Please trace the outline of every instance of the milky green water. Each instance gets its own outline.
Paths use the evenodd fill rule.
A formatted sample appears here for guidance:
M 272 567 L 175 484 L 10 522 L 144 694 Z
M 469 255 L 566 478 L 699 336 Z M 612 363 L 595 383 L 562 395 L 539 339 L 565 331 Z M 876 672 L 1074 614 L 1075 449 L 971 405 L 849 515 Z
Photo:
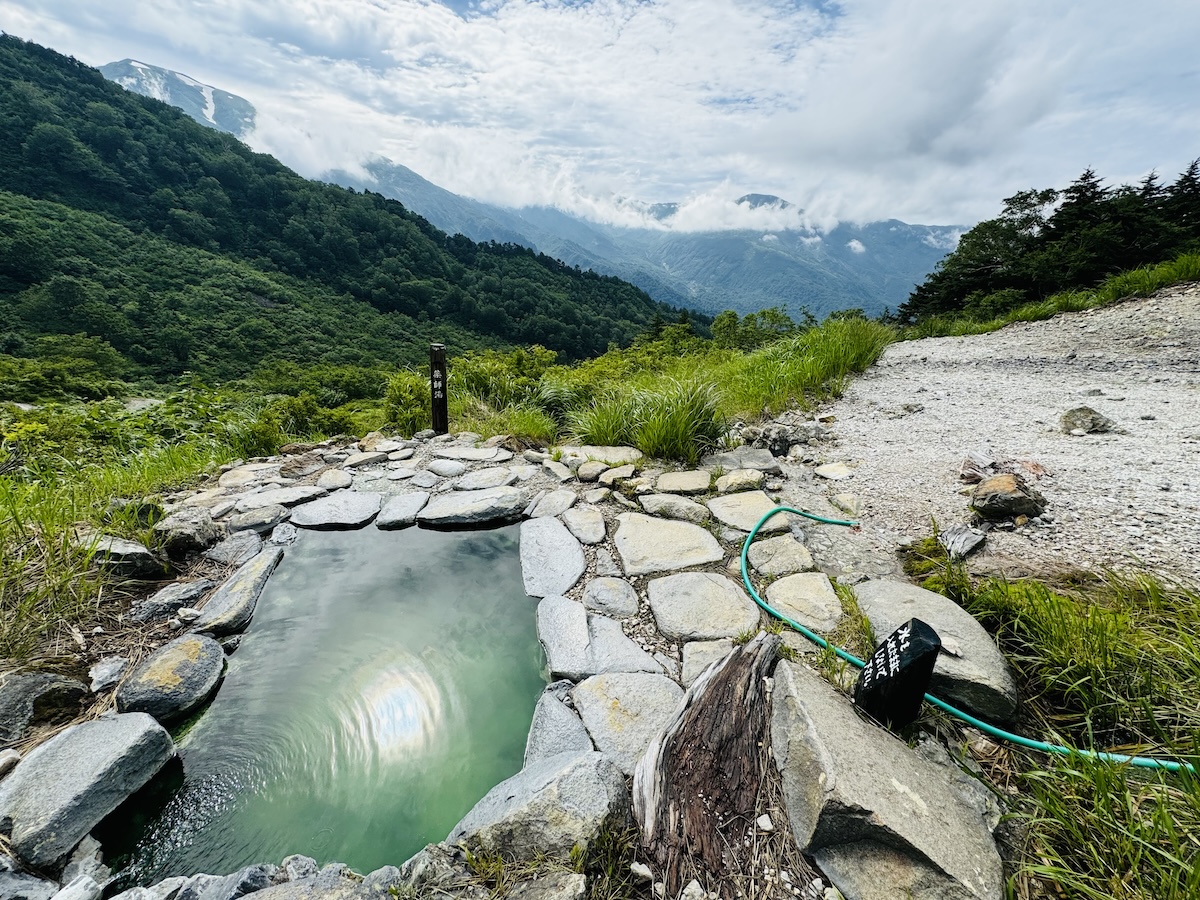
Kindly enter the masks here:
M 138 832 L 128 876 L 143 884 L 171 875 L 203 872 L 222 874 L 251 863 L 278 862 L 287 854 L 302 853 L 323 863 L 336 860 L 364 873 L 386 864 L 399 864 L 427 843 L 444 839 L 452 827 L 493 785 L 520 770 L 527 731 L 542 683 L 543 658 L 535 634 L 535 601 L 523 594 L 515 526 L 499 530 L 452 533 L 423 531 L 302 532 L 269 581 L 214 703 L 183 739 L 184 784 L 158 817 Z

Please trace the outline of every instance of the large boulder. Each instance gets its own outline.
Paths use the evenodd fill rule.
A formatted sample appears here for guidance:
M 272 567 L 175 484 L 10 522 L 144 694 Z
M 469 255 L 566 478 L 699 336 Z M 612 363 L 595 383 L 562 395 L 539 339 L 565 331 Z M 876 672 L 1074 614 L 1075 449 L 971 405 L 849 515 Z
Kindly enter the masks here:
M 536 598 L 563 594 L 575 585 L 586 568 L 586 561 L 581 544 L 558 519 L 551 517 L 529 519 L 521 524 L 519 538 L 521 569 L 526 594 Z
M 917 618 L 929 624 L 939 634 L 942 644 L 928 692 L 977 715 L 994 721 L 1009 722 L 1015 717 L 1019 699 L 1014 677 L 993 639 L 974 617 L 946 597 L 907 583 L 885 579 L 859 583 L 853 588 L 858 606 L 870 622 L 876 635 L 885 636 L 910 619 Z
M 659 629 L 669 639 L 683 641 L 732 638 L 757 628 L 760 616 L 759 609 L 740 587 L 724 576 L 713 573 L 696 572 L 671 575 L 651 580 L 647 586 L 648 601 Z
M 577 845 L 585 850 L 606 825 L 622 826 L 629 818 L 630 799 L 622 772 L 601 752 L 559 753 L 534 763 L 493 788 L 450 832 L 447 843 L 523 859 L 529 859 L 541 854 L 565 859 Z
M 0 784 L 0 831 L 10 831 L 11 847 L 22 860 L 36 868 L 48 868 L 67 855 L 101 820 L 146 783 L 174 756 L 175 748 L 169 734 L 151 717 L 143 713 L 111 714 L 72 726 L 30 752 Z
M 666 521 L 637 513 L 626 513 L 618 516 L 619 524 L 615 538 L 615 544 L 627 575 L 637 575 L 676 570 L 721 561 L 724 553 L 713 534 L 696 525 L 678 521 Z
M 210 633 L 218 637 L 242 631 L 250 621 L 259 596 L 269 577 L 284 555 L 284 550 L 278 546 L 269 546 L 243 565 L 215 592 L 209 597 L 198 618 L 193 624 L 193 631 Z
M 776 668 L 771 720 L 772 752 L 783 781 L 784 802 L 793 833 L 802 852 L 813 855 L 845 896 L 878 898 L 907 896 L 918 900 L 967 899 L 998 900 L 1004 896 L 1004 878 L 1000 859 L 983 815 L 956 795 L 945 772 L 918 755 L 890 733 L 859 718 L 849 702 L 813 672 L 801 666 L 780 662 Z
M 222 647 L 213 639 L 204 635 L 190 634 L 176 639 L 161 647 L 145 660 L 122 682 L 115 695 L 117 708 L 121 712 L 146 712 L 162 723 L 167 723 L 182 718 L 205 702 L 215 691 L 224 672 L 225 659 Z
M 666 676 L 644 673 L 611 673 L 593 676 L 580 683 L 572 693 L 572 698 L 596 747 L 614 761 L 623 773 L 630 776 L 652 739 L 670 720 L 683 696 L 680 686 Z
M 508 486 L 474 491 L 455 491 L 434 496 L 426 506 L 418 513 L 417 522 L 421 527 L 442 529 L 479 527 L 516 521 L 521 515 L 526 504 L 523 494 L 517 487 Z
M 0 749 L 9 747 L 21 741 L 35 725 L 47 723 L 67 722 L 78 715 L 88 688 L 79 681 L 57 674 L 45 672 L 6 673 L 0 677 Z

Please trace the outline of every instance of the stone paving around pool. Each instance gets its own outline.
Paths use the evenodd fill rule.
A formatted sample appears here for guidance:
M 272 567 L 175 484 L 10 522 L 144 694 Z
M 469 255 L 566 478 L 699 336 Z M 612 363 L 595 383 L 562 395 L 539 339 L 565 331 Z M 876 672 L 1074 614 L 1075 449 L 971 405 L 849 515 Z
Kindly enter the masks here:
M 105 565 L 146 576 L 200 557 L 186 580 L 167 585 L 129 612 L 138 622 L 164 622 L 179 635 L 128 671 L 116 657 L 94 667 L 94 691 L 116 690 L 117 713 L 73 726 L 26 755 L 0 783 L 0 826 L 10 824 L 15 857 L 58 875 L 58 881 L 35 878 L 0 853 L 0 898 L 96 900 L 108 875 L 87 835 L 96 824 L 152 776 L 175 751 L 161 722 L 174 722 L 219 690 L 221 652 L 233 652 L 269 576 L 300 529 L 482 528 L 520 522 L 520 553 L 526 592 L 538 600 L 537 626 L 550 682 L 533 715 L 523 770 L 485 796 L 440 845 L 431 845 L 399 869 L 388 867 L 358 883 L 336 865 L 320 870 L 304 856 L 250 868 L 223 879 L 200 875 L 124 892 L 120 900 L 226 900 L 259 889 L 263 899 L 346 895 L 386 897 L 389 887 L 438 890 L 447 896 L 488 896 L 466 881 L 458 844 L 517 857 L 564 855 L 630 814 L 628 779 L 651 740 L 672 718 L 692 681 L 767 623 L 741 583 L 739 557 L 747 533 L 764 514 L 781 504 L 840 519 L 821 478 L 803 461 L 745 447 L 708 457 L 695 470 L 671 470 L 626 447 L 569 447 L 513 453 L 501 439 L 423 435 L 411 441 L 372 434 L 349 447 L 332 442 L 296 447 L 286 456 L 230 464 L 200 489 L 171 498 L 167 516 L 155 526 L 175 559 L 165 560 L 133 542 L 110 540 Z M 955 644 L 934 671 L 949 696 L 991 719 L 1011 720 L 1017 705 L 1015 682 L 990 637 L 952 602 L 903 582 L 893 550 L 872 536 L 782 513 L 769 520 L 748 556 L 760 588 L 772 604 L 820 633 L 835 630 L 844 614 L 830 578 L 857 588 L 860 607 L 881 635 L 917 611 Z M 848 896 L 886 870 L 913 896 L 1002 896 L 998 857 L 984 821 L 994 807 L 960 800 L 953 822 L 979 822 L 964 857 L 939 864 L 942 843 L 963 840 L 928 821 L 912 822 L 904 792 L 873 801 L 864 787 L 852 800 L 873 812 L 853 843 L 871 845 L 858 869 L 846 842 L 801 848 L 826 858 Z M 911 793 L 938 771 L 879 728 L 854 736 L 861 750 L 883 740 L 882 758 L 912 757 Z M 789 749 L 776 759 L 805 758 L 808 776 L 816 776 L 804 739 L 819 748 L 839 739 L 812 722 L 804 730 L 789 718 Z M 582 875 L 538 881 L 536 897 L 582 897 Z M 791 817 L 820 817 L 828 802 Z M 60 790 L 64 765 L 76 787 Z

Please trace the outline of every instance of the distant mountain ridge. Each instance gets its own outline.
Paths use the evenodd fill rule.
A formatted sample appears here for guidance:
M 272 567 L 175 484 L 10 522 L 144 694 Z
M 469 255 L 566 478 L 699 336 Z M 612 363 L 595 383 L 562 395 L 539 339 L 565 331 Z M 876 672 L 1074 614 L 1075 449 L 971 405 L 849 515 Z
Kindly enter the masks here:
M 256 119 L 256 109 L 250 102 L 241 97 L 200 82 L 178 72 L 127 58 L 101 66 L 100 71 L 107 78 L 136 93 L 157 99 L 181 109 L 199 123 L 244 138 L 254 130 Z
M 842 224 L 827 233 L 786 229 L 773 231 L 752 230 L 686 231 L 663 228 L 630 228 L 594 223 L 550 207 L 505 208 L 460 196 L 436 185 L 401 164 L 379 157 L 364 162 L 362 173 L 334 170 L 321 175 L 322 180 L 395 199 L 448 234 L 459 233 L 475 241 L 520 244 L 570 265 L 629 281 L 660 302 L 713 314 L 729 308 L 743 313 L 779 305 L 797 318 L 805 309 L 820 317 L 839 309 L 859 307 L 872 316 L 899 307 L 955 245 L 961 227 L 914 225 L 895 220 L 858 225 Z M 177 105 L 198 121 L 242 137 L 253 126 L 254 108 L 246 101 L 166 69 L 128 60 L 102 67 L 101 72 L 129 89 Z M 749 210 L 796 208 L 791 202 L 773 195 L 750 192 L 735 201 Z M 680 204 L 667 202 L 641 205 L 648 218 L 667 224 L 681 212 Z

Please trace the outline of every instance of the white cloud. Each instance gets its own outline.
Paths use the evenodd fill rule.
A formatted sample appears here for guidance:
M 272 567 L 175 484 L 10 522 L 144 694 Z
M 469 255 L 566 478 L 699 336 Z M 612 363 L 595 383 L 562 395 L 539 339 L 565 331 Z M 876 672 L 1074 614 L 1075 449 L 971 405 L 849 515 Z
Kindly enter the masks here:
M 1071 7 L 1028 0 L 852 0 L 812 6 L 798 0 L 489 0 L 462 15 L 433 0 L 123 0 L 7 0 L 0 27 L 97 65 L 127 56 L 175 69 L 250 99 L 260 110 L 255 145 L 311 176 L 332 167 L 351 168 L 373 153 L 387 155 L 453 191 L 506 205 L 551 204 L 604 221 L 647 224 L 641 201 L 680 201 L 677 228 L 827 229 L 839 220 L 864 221 L 893 217 L 913 222 L 966 224 L 999 211 L 1002 198 L 1027 187 L 1063 186 L 1089 165 L 1113 182 L 1135 180 L 1153 167 L 1169 180 L 1200 152 L 1200 118 L 1191 114 L 1200 79 L 1190 36 L 1200 32 L 1200 6 L 1188 0 L 1160 0 L 1154 16 L 1116 0 Z M 737 207 L 733 199 L 749 192 L 775 193 L 804 210 Z
M 845 244 L 854 254 L 861 254 L 865 253 L 867 249 L 863 243 L 857 239 L 852 239 Z
M 761 235 L 761 241 L 768 243 L 773 243 L 779 241 L 778 235 L 769 233 Z

